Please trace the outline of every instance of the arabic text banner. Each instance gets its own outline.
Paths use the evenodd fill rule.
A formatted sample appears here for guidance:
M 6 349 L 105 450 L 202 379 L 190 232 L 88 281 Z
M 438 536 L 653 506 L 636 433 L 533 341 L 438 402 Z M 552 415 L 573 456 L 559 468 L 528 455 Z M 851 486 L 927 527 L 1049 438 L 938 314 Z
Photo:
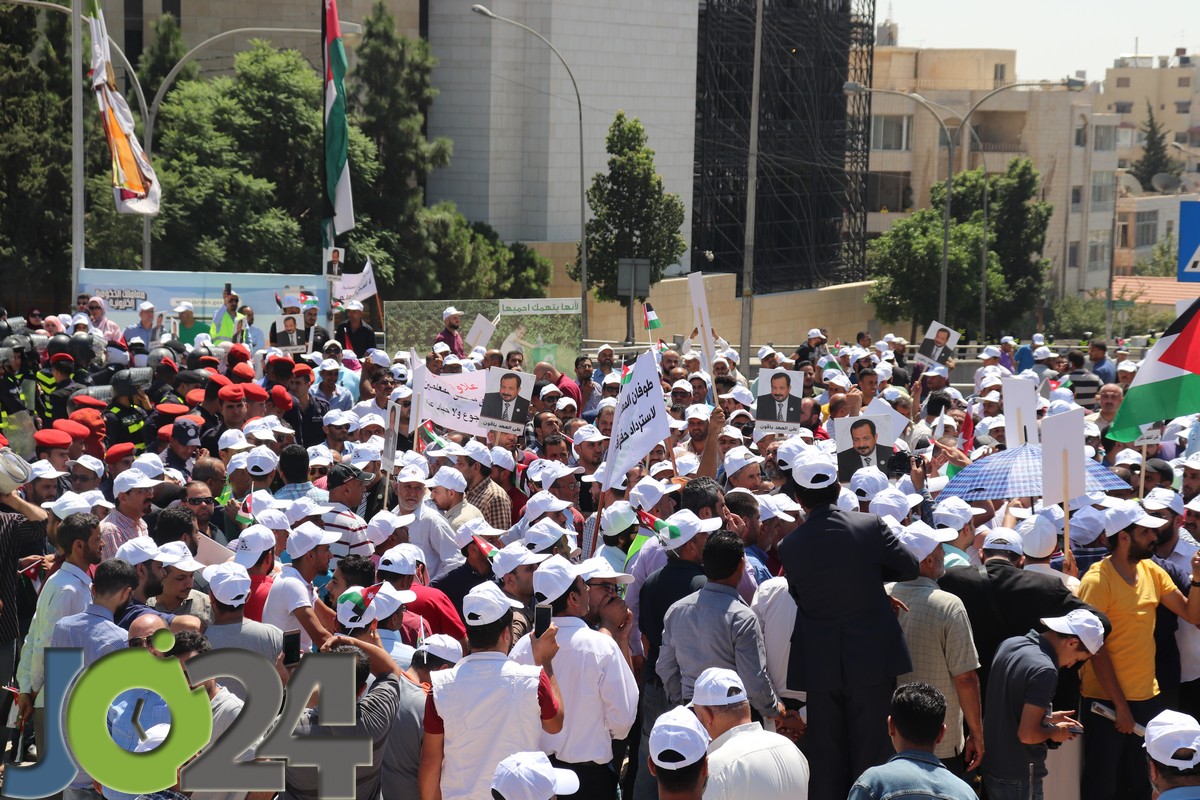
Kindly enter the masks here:
M 485 390 L 487 373 L 481 371 L 447 375 L 434 375 L 422 369 L 422 374 L 420 415 L 422 420 L 429 420 L 445 428 L 475 436 L 483 436 L 487 432 L 479 425 L 479 416 Z
M 629 380 L 621 388 L 612 433 L 606 458 L 607 469 L 601 488 L 607 490 L 656 446 L 668 438 L 670 431 L 668 417 L 663 400 L 656 362 L 653 351 L 645 351 L 636 361 Z

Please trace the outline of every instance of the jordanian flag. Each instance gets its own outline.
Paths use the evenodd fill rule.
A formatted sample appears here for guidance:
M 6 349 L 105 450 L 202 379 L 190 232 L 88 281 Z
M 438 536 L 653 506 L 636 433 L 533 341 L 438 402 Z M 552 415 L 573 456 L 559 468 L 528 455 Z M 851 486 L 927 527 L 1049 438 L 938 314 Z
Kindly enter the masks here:
M 372 601 L 382 587 L 382 582 L 365 588 L 359 587 L 352 587 L 340 595 L 337 599 L 337 606 L 347 603 L 351 604 L 352 609 L 350 617 L 350 623 L 356 623 L 363 619 Z
M 644 325 L 645 329 L 650 330 L 661 328 L 662 324 L 650 303 L 644 303 Z
M 1168 329 L 1147 354 L 1106 435 L 1117 441 L 1132 442 L 1142 434 L 1141 427 L 1151 423 L 1200 412 L 1200 300 L 1196 300 Z
M 675 539 L 681 536 L 682 532 L 677 526 L 671 525 L 664 521 L 638 508 L 635 512 L 639 522 L 642 526 L 652 530 L 661 538 L 668 539 Z
M 435 449 L 444 449 L 449 447 L 449 442 L 438 435 L 435 431 L 433 422 L 427 419 L 418 429 L 418 434 L 416 442 L 418 452 L 423 452 L 432 446 Z
M 348 124 L 344 77 L 347 70 L 347 59 L 343 43 L 335 0 L 324 0 L 323 32 L 325 76 L 324 140 L 325 150 L 323 169 L 325 192 L 322 219 L 323 234 L 326 246 L 332 246 L 335 236 L 355 227 L 348 157 Z

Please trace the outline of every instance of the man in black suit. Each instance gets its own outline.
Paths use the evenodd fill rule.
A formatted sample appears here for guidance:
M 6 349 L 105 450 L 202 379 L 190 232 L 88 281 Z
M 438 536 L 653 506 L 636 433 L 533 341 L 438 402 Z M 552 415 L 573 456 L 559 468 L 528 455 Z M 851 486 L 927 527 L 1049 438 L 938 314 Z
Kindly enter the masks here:
M 519 396 L 521 377 L 516 373 L 510 372 L 503 374 L 500 380 L 498 391 L 485 394 L 481 410 L 481 417 L 514 422 L 524 424 L 528 417 L 529 401 Z
M 919 350 L 919 354 L 939 364 L 944 364 L 954 356 L 954 349 L 948 346 L 948 342 L 950 335 L 950 329 L 940 326 L 932 338 L 927 337 L 923 341 Z
M 761 396 L 757 402 L 756 419 L 760 420 L 799 423 L 801 419 L 801 399 L 791 395 L 791 378 L 786 372 L 780 371 L 771 375 L 770 382 L 770 395 Z
M 878 436 L 875 422 L 867 418 L 862 418 L 853 422 L 850 427 L 853 448 L 838 452 L 838 476 L 840 481 L 849 482 L 855 472 L 864 467 L 873 466 L 886 473 L 888 460 L 892 452 L 891 446 L 878 444 Z
M 814 765 L 809 790 L 811 800 L 843 800 L 859 775 L 869 767 L 884 763 L 893 753 L 886 722 L 896 677 L 913 669 L 903 633 L 883 586 L 884 582 L 914 580 L 919 574 L 919 563 L 876 515 L 843 511 L 835 506 L 840 490 L 835 462 L 825 453 L 813 453 L 795 461 L 782 491 L 797 500 L 808 514 L 807 521 L 780 542 L 778 551 L 797 610 L 787 677 L 788 689 L 807 691 L 809 762 Z

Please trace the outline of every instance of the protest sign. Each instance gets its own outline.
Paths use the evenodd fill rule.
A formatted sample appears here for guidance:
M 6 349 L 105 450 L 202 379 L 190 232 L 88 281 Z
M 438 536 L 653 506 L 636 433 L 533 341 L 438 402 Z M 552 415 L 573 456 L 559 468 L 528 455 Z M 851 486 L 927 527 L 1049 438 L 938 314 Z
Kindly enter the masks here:
M 336 307 L 352 301 L 362 302 L 376 295 L 377 291 L 372 263 L 369 257 L 361 273 L 345 274 L 333 281 L 332 286 L 333 301 Z
M 481 436 L 485 433 L 479 422 L 479 414 L 485 388 L 485 375 L 479 372 L 445 375 L 435 375 L 423 370 L 421 409 L 423 418 L 445 428 L 475 436 Z
M 802 395 L 804 384 L 804 376 L 802 372 L 779 369 L 763 369 L 759 373 L 755 423 L 759 431 L 770 434 L 794 434 L 800 429 Z
M 477 346 L 481 346 L 486 347 L 495 331 L 496 326 L 491 320 L 478 313 L 464 341 L 464 343 L 468 351 Z
M 702 366 L 703 371 L 707 373 L 712 371 L 712 364 L 716 354 L 713 340 L 711 319 L 709 313 L 703 273 L 693 272 L 688 275 L 688 286 L 693 307 L 695 325 L 698 331 L 703 359 Z
M 1011 447 L 1017 447 L 1026 444 L 1037 444 L 1039 440 L 1036 410 L 1037 406 L 1037 384 L 1026 379 L 1013 376 L 1004 376 L 1002 380 L 1002 392 L 1007 444 Z
M 606 491 L 655 447 L 670 436 L 669 418 L 664 403 L 653 352 L 647 351 L 639 356 L 617 398 L 617 407 L 606 457 L 606 469 L 601 488 Z
M 864 413 L 870 416 L 883 416 L 892 418 L 892 429 L 893 441 L 902 437 L 910 421 L 907 416 L 897 411 L 886 401 L 880 397 L 876 397 L 864 410 Z
M 1078 407 L 1072 411 L 1046 417 L 1042 423 L 1042 471 L 1043 479 L 1042 500 L 1044 506 L 1067 502 L 1086 493 L 1086 474 L 1084 444 L 1084 409 Z
M 892 430 L 892 419 L 890 415 L 864 415 L 856 417 L 848 417 L 840 420 L 835 431 L 839 481 L 847 483 L 856 471 L 867 466 L 873 466 L 886 473 L 888 469 L 888 461 L 892 453 L 891 443 L 895 440 Z
M 945 365 L 948 360 L 955 357 L 955 349 L 960 337 L 960 333 L 941 323 L 934 321 L 929 327 L 915 357 L 917 362 L 927 365 L 939 364 Z
M 487 371 L 485 392 L 483 398 L 480 416 L 480 426 L 486 430 L 492 430 L 519 435 L 523 433 L 525 424 L 528 420 L 533 386 L 536 380 L 534 375 L 515 371 L 500 367 L 493 367 Z

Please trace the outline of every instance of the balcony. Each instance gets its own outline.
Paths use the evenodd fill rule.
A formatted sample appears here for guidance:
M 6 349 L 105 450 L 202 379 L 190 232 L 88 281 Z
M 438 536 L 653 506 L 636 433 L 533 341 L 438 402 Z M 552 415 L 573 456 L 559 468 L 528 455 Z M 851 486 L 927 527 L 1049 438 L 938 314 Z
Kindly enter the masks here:
M 1019 141 L 1003 141 L 995 142 L 989 141 L 977 142 L 972 139 L 970 146 L 972 152 L 994 153 L 1017 154 L 1023 154 L 1027 151 L 1025 145 Z

